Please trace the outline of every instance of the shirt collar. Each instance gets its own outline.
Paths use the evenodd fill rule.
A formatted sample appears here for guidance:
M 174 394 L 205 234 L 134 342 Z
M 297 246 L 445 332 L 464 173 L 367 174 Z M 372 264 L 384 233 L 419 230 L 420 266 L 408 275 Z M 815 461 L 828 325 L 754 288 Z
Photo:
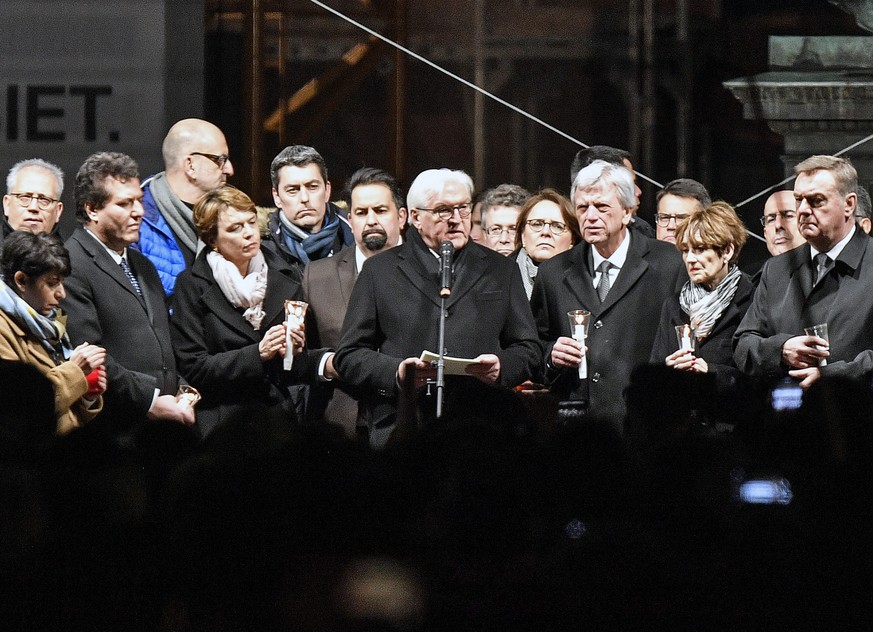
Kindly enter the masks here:
M 620 269 L 623 267 L 629 250 L 630 240 L 630 231 L 625 228 L 625 236 L 621 243 L 614 253 L 610 257 L 605 258 L 599 253 L 595 247 L 591 247 L 591 251 L 593 256 L 594 270 L 597 270 L 600 265 L 604 260 L 608 260 L 615 268 Z
M 360 247 L 356 243 L 355 248 L 355 255 L 356 271 L 358 274 L 361 270 L 368 257 L 364 255 L 364 254 Z M 397 244 L 398 246 L 402 244 L 404 239 L 400 236 Z
M 853 221 L 853 224 L 848 234 L 828 251 L 826 253 L 831 260 L 835 261 L 852 237 L 857 229 L 857 228 Z M 811 259 L 814 260 L 816 256 L 820 253 L 810 244 Z
M 92 238 L 96 240 L 98 244 L 103 247 L 113 260 L 115 263 L 120 265 L 121 259 L 126 259 L 127 250 L 126 248 L 120 253 L 117 252 L 110 248 L 103 242 L 91 231 L 86 226 L 85 230 Z

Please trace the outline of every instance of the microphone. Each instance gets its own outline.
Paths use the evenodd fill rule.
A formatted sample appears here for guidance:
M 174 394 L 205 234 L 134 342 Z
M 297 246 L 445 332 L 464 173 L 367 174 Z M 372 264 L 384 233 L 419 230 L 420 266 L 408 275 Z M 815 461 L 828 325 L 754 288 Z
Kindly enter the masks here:
M 451 295 L 452 281 L 452 259 L 454 247 L 451 241 L 447 240 L 441 242 L 439 250 L 440 258 L 440 274 L 441 282 L 440 297 L 447 297 Z

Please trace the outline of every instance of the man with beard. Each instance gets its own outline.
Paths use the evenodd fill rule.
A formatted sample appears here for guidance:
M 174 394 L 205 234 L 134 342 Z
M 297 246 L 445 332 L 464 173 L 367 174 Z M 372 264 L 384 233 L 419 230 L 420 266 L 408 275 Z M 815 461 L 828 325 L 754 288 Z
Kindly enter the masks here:
M 541 349 L 519 270 L 515 262 L 470 240 L 473 182 L 465 172 L 446 169 L 429 169 L 416 176 L 406 197 L 412 224 L 403 244 L 368 260 L 359 275 L 350 298 L 334 365 L 343 380 L 361 390 L 363 407 L 368 415 L 369 443 L 374 448 L 384 447 L 395 430 L 401 385 L 407 386 L 407 372 L 414 372 L 415 388 L 423 388 L 436 374 L 436 368 L 419 358 L 423 351 L 438 352 L 441 309 L 441 244 L 448 240 L 452 246 L 452 286 L 445 304 L 445 354 L 475 360 L 465 368 L 466 375 L 446 378 L 445 409 L 448 415 L 466 410 L 473 399 L 481 399 L 485 384 L 514 387 L 535 375 L 539 367 Z M 432 413 L 432 401 L 421 400 L 423 414 Z
M 817 154 L 795 166 L 796 179 L 793 192 L 798 230 L 807 243 L 766 261 L 752 304 L 734 335 L 735 359 L 739 368 L 751 376 L 772 379 L 789 376 L 806 389 L 822 376 L 837 376 L 869 380 L 873 369 L 873 328 L 867 326 L 873 319 L 873 241 L 856 225 L 857 193 L 857 171 L 845 158 Z M 826 323 L 828 339 L 804 333 L 805 329 Z
M 369 257 L 401 243 L 401 234 L 406 222 L 407 214 L 396 179 L 385 171 L 365 167 L 354 173 L 347 184 L 350 194 L 349 220 L 355 243 L 331 257 L 311 262 L 304 270 L 303 284 L 304 300 L 309 303 L 307 315 L 307 335 L 309 348 L 337 348 L 348 303 L 357 275 Z M 315 390 L 311 395 L 308 415 L 322 415 L 328 423 L 341 427 L 347 435 L 355 434 L 358 415 L 358 402 L 347 391 L 342 383 Z M 327 357 L 324 362 L 332 362 L 332 357 Z

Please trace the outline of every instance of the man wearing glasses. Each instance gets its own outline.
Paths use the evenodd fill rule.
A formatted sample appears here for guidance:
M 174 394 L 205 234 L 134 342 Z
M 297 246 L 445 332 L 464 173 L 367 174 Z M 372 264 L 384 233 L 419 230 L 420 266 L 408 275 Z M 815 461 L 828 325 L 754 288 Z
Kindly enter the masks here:
M 667 183 L 661 191 L 656 195 L 657 211 L 655 218 L 657 239 L 675 244 L 675 236 L 677 225 L 695 209 L 708 207 L 711 203 L 711 198 L 705 187 L 698 181 L 686 178 L 680 178 Z
M 51 233 L 56 228 L 63 210 L 63 204 L 60 200 L 63 189 L 63 174 L 60 168 L 41 159 L 29 159 L 18 162 L 10 169 L 7 179 L 7 193 L 3 198 L 4 219 L 0 231 L 0 244 L 9 233 L 15 230 L 23 230 L 34 233 L 46 232 Z
M 508 256 L 516 250 L 515 241 L 518 218 L 522 207 L 530 196 L 530 193 L 520 186 L 512 184 L 502 184 L 485 192 L 481 200 L 482 216 L 482 228 L 485 235 L 485 245 L 503 255 Z
M 193 206 L 207 193 L 224 185 L 234 170 L 228 155 L 227 143 L 221 129 L 204 120 L 191 118 L 179 121 L 171 127 L 162 145 L 165 170 L 146 180 L 143 184 L 145 213 L 142 223 L 139 242 L 131 246 L 146 256 L 156 267 L 167 297 L 172 295 L 177 276 L 190 265 L 204 244 L 198 241 L 192 218 Z
M 773 193 L 767 200 L 764 207 L 764 213 L 761 218 L 767 249 L 773 257 L 798 247 L 806 243 L 798 229 L 796 210 L 796 204 L 793 191 L 784 190 Z
M 437 373 L 431 364 L 418 359 L 423 350 L 438 352 L 441 284 L 439 251 L 441 243 L 449 240 L 454 248 L 452 289 L 446 302 L 445 347 L 446 355 L 476 360 L 457 381 L 446 379 L 446 413 L 464 406 L 468 396 L 483 391 L 475 380 L 511 388 L 532 377 L 539 366 L 541 351 L 527 298 L 516 263 L 470 240 L 473 182 L 465 172 L 433 168 L 420 174 L 412 183 L 406 199 L 414 229 L 408 230 L 403 244 L 372 257 L 361 270 L 352 291 L 334 364 L 343 380 L 361 391 L 368 420 L 370 445 L 376 448 L 384 447 L 393 432 L 397 415 L 397 399 L 410 367 L 415 367 L 415 388 L 423 388 Z M 423 402 L 425 413 L 433 402 Z

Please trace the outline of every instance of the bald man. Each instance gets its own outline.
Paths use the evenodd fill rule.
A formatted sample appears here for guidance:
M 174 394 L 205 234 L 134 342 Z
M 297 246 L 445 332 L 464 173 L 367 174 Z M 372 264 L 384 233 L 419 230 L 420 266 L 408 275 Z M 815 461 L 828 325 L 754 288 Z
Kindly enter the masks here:
M 796 211 L 796 204 L 793 191 L 784 190 L 773 193 L 767 200 L 764 207 L 764 212 L 761 221 L 764 228 L 764 235 L 768 251 L 774 256 L 784 253 L 806 243 L 798 229 Z
M 193 207 L 203 195 L 224 185 L 228 177 L 234 173 L 225 136 L 219 128 L 205 120 L 192 118 L 179 121 L 171 127 L 162 145 L 165 170 L 146 180 L 143 184 L 144 197 L 143 204 L 145 212 L 140 231 L 140 240 L 131 246 L 143 253 L 156 267 L 167 297 L 172 295 L 177 277 L 185 268 L 191 265 L 203 242 L 198 241 L 192 218 Z

